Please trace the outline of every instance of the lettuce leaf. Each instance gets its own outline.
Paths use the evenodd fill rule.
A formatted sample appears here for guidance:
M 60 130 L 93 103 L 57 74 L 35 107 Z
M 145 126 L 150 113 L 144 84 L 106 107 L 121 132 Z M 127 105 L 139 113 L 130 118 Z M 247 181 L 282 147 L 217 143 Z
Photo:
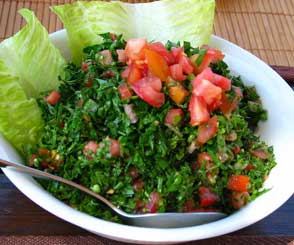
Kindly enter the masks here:
M 106 32 L 112 32 L 118 34 L 124 34 L 125 39 L 140 37 L 146 37 L 149 41 L 153 40 L 165 42 L 169 40 L 174 42 L 181 41 L 190 41 L 193 46 L 199 46 L 208 42 L 212 31 L 215 4 L 214 0 L 163 0 L 150 3 L 131 4 L 115 1 L 111 2 L 93 1 L 86 2 L 82 1 L 78 1 L 72 4 L 68 4 L 57 6 L 53 6 L 52 9 L 59 17 L 64 24 L 69 38 L 73 60 L 76 64 L 81 62 L 83 55 L 82 51 L 84 47 L 98 43 L 101 39 L 97 35 Z
M 16 75 L 19 79 L 18 81 L 28 97 L 37 97 L 42 92 L 58 87 L 59 83 L 58 76 L 62 71 L 65 64 L 65 60 L 60 53 L 60 51 L 53 45 L 49 39 L 48 33 L 46 30 L 37 19 L 33 12 L 27 9 L 22 9 L 18 12 L 27 20 L 27 25 L 20 31 L 13 36 L 0 43 L 0 57 L 13 75 Z
M 28 99 L 25 93 L 20 84 L 20 80 L 17 76 L 11 75 L 11 72 L 7 66 L 5 66 L 4 62 L 0 59 L 0 131 L 9 142 L 22 154 L 26 149 L 26 147 L 33 145 L 37 142 L 39 133 L 42 129 L 43 123 L 40 110 L 34 98 Z

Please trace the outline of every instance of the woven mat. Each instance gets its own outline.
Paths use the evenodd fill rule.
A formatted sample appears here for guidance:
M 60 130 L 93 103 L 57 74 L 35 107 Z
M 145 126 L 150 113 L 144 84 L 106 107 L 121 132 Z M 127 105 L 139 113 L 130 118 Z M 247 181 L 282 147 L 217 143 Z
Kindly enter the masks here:
M 219 36 L 231 41 L 248 50 L 271 65 L 286 66 L 294 66 L 294 0 L 216 0 L 216 11 L 214 29 L 214 33 Z M 0 41 L 12 35 L 19 30 L 25 21 L 17 14 L 17 10 L 25 7 L 34 10 L 40 20 L 50 33 L 62 28 L 62 24 L 53 13 L 49 11 L 49 6 L 71 2 L 73 0 L 0 0 Z M 151 2 L 144 0 L 130 0 L 126 2 Z

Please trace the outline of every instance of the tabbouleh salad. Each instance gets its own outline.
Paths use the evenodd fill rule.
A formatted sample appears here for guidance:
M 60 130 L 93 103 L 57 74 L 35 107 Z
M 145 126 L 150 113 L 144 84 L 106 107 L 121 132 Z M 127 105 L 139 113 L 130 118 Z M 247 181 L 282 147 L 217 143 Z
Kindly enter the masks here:
M 60 76 L 61 84 L 58 90 L 51 91 L 37 100 L 42 112 L 42 116 L 46 124 L 39 144 L 28 152 L 27 157 L 29 165 L 55 174 L 83 185 L 100 194 L 125 211 L 132 213 L 219 211 L 231 213 L 240 208 L 264 192 L 263 183 L 276 163 L 274 159 L 273 148 L 266 145 L 254 132 L 259 121 L 266 120 L 267 114 L 254 87 L 245 86 L 240 77 L 232 76 L 225 62 L 222 52 L 208 46 L 193 48 L 187 41 L 182 44 L 169 42 L 164 45 L 159 42 L 148 42 L 144 39 L 131 39 L 127 42 L 120 36 L 107 33 L 102 35 L 104 42 L 84 49 L 85 59 L 80 67 L 68 62 L 64 75 Z M 100 202 L 78 190 L 57 182 L 40 180 L 43 187 L 59 199 L 79 210 L 91 215 L 118 222 L 119 218 Z

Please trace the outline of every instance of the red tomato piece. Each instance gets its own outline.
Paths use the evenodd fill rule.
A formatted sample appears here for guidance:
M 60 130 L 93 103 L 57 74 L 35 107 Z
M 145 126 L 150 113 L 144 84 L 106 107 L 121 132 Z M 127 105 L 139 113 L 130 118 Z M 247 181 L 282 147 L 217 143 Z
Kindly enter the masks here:
M 182 47 L 172 47 L 171 50 L 171 54 L 172 54 L 174 58 L 176 63 L 178 63 L 180 59 L 184 53 L 184 48 Z
M 200 186 L 199 188 L 200 206 L 203 207 L 207 207 L 212 205 L 216 203 L 219 199 L 218 195 L 210 190 L 210 188 L 204 186 Z
M 179 64 L 175 64 L 170 66 L 169 65 L 169 70 L 172 78 L 177 81 L 183 81 L 187 78 L 186 77 L 183 73 L 183 67 Z
M 253 164 L 249 163 L 250 164 L 246 164 L 248 165 L 243 169 L 249 171 L 256 168 L 255 167 Z
M 181 125 L 182 122 L 184 118 L 184 113 L 182 109 L 170 109 L 167 114 L 164 121 L 166 123 L 164 124 L 169 124 L 174 126 L 178 126 Z
M 209 67 L 209 66 L 212 61 L 214 57 L 214 55 L 210 53 L 208 53 L 206 52 L 200 65 L 198 67 L 195 63 L 195 68 L 197 69 L 195 69 L 197 74 L 201 73 L 205 68 Z
M 53 105 L 57 104 L 57 103 L 61 97 L 60 93 L 55 90 L 53 90 L 46 98 L 46 100 L 49 104 Z
M 181 65 L 184 72 L 185 73 L 188 75 L 193 73 L 194 69 L 194 68 L 189 58 L 188 57 L 183 55 L 181 58 L 180 56 L 179 63 Z
M 202 97 L 207 104 L 207 105 L 211 105 L 216 102 L 221 101 L 222 91 L 222 89 L 216 86 L 212 83 L 209 81 L 204 79 L 200 80 L 196 78 L 194 82 L 193 80 L 194 89 L 193 87 L 193 94 L 195 94 L 197 96 L 202 96 Z
M 128 77 L 131 70 L 131 66 L 127 66 L 125 70 L 121 72 L 121 78 L 127 78 Z
M 148 68 L 152 75 L 156 76 L 156 77 L 160 78 L 161 81 L 167 81 L 167 79 L 169 75 L 169 69 L 167 64 L 164 58 L 158 53 L 152 50 L 145 49 L 145 54 L 148 66 Z
M 141 79 L 131 84 L 132 88 L 139 97 L 149 104 L 157 108 L 161 107 L 164 103 L 165 102 L 165 98 L 164 93 L 161 93 L 160 91 L 162 87 L 162 84 L 159 78 L 151 76 L 149 76 Z
M 207 107 L 207 105 L 202 97 L 199 97 L 194 94 L 192 94 L 188 107 L 188 109 L 190 113 L 190 123 L 192 126 L 196 126 L 209 120 L 209 113 Z
M 28 161 L 28 165 L 31 166 L 35 165 L 34 164 L 35 159 L 37 158 L 36 154 L 32 154 L 29 159 Z
M 102 50 L 104 51 L 100 51 L 100 53 L 103 57 L 100 61 L 101 64 L 104 65 L 111 65 L 111 64 L 113 61 L 113 59 L 110 51 L 108 50 Z
M 106 140 L 109 141 L 110 141 L 111 145 L 110 143 L 110 147 L 109 151 L 112 156 L 117 157 L 121 155 L 120 149 L 120 145 L 119 141 L 115 140 L 111 138 L 107 137 Z
M 234 191 L 245 192 L 247 191 L 249 183 L 250 183 L 250 178 L 248 176 L 242 175 L 231 175 L 228 180 L 227 188 Z
M 148 203 L 145 206 L 145 207 L 148 213 L 156 213 L 158 209 L 159 205 L 159 201 L 161 200 L 161 197 L 159 193 L 157 192 L 151 192 L 150 195 Z
M 234 191 L 231 193 L 230 200 L 231 204 L 235 209 L 239 209 L 246 205 L 248 201 L 249 197 L 249 193 L 247 191 L 245 192 L 240 192 Z
M 118 87 L 118 90 L 120 94 L 122 100 L 128 99 L 132 97 L 133 95 L 131 90 L 128 86 L 127 84 L 123 83 L 124 84 L 120 84 Z
M 127 42 L 125 50 L 126 57 L 132 61 L 139 60 L 141 60 L 145 58 L 144 49 L 147 48 L 147 40 L 144 38 L 136 38 L 134 39 L 129 39 Z
M 168 92 L 171 99 L 178 105 L 182 104 L 186 98 L 189 94 L 189 92 L 180 84 L 175 85 L 177 86 L 171 86 L 168 88 Z
M 144 183 L 142 179 L 140 178 L 141 179 L 134 180 L 132 185 L 135 191 L 141 191 L 143 189 L 144 185 Z
M 250 152 L 251 154 L 261 159 L 268 159 L 269 155 L 268 153 L 263 150 L 264 149 L 258 148 L 260 149 L 250 150 Z
M 232 151 L 234 155 L 237 155 L 240 151 L 240 146 L 237 145 Z
M 40 148 L 39 150 L 38 148 L 38 155 L 43 156 L 49 156 L 50 151 L 48 149 L 44 148 Z
M 87 72 L 88 70 L 88 63 L 84 63 L 83 61 L 81 68 L 83 72 Z
M 201 73 L 197 75 L 195 79 L 191 80 L 193 81 L 191 82 L 193 87 L 197 84 L 199 80 L 203 80 L 204 78 L 204 80 L 213 81 L 214 79 L 214 75 L 215 75 L 212 71 L 210 67 L 208 67 L 204 69 Z
M 93 159 L 93 156 L 92 158 L 91 153 L 95 153 L 94 154 L 96 153 L 98 148 L 99 148 L 99 145 L 94 141 L 90 141 L 84 146 L 83 151 L 84 155 L 89 159 Z
M 118 62 L 123 63 L 127 62 L 126 61 L 126 53 L 124 49 L 117 49 L 116 52 L 118 56 Z
M 210 81 L 214 82 L 212 83 L 226 91 L 229 91 L 231 88 L 231 80 L 223 76 L 216 74 L 214 74 L 214 79 Z
M 215 114 L 213 117 L 209 119 L 206 123 L 201 124 L 198 129 L 198 133 L 197 140 L 200 144 L 204 144 L 208 141 L 213 137 L 214 137 L 218 129 L 218 122 L 217 117 Z
M 207 53 L 212 54 L 213 56 L 212 63 L 216 63 L 220 60 L 223 60 L 225 55 L 219 50 L 211 47 L 207 46 L 208 48 Z
M 175 63 L 175 59 L 173 55 L 169 52 L 161 42 L 155 42 L 150 44 L 149 45 L 149 49 L 154 51 L 158 53 L 164 58 L 168 65 L 171 65 Z
M 138 68 L 138 67 L 134 65 L 130 65 L 130 69 L 128 73 L 127 82 L 127 83 L 131 84 L 136 82 L 142 78 L 143 77 L 142 72 L 142 70 Z
M 238 107 L 238 103 L 236 99 L 233 99 L 233 101 L 230 101 L 227 95 L 223 92 L 221 98 L 221 100 L 220 109 L 223 114 L 227 116 L 231 114 L 233 110 L 234 110 Z

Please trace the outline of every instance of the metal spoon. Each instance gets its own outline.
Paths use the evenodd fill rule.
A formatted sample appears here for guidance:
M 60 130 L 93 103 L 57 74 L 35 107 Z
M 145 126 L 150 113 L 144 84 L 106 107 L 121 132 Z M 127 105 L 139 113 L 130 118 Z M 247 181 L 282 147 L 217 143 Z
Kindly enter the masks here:
M 207 223 L 218 220 L 227 216 L 226 214 L 218 212 L 205 212 L 183 213 L 165 213 L 143 214 L 129 214 L 125 212 L 118 208 L 109 201 L 100 195 L 76 183 L 60 177 L 32 168 L 19 164 L 0 159 L 0 167 L 9 167 L 9 169 L 17 170 L 31 175 L 37 177 L 41 177 L 54 180 L 68 185 L 76 188 L 94 197 L 102 202 L 112 209 L 115 213 L 119 215 L 124 222 L 129 225 L 144 227 L 161 228 L 175 228 L 199 225 Z

